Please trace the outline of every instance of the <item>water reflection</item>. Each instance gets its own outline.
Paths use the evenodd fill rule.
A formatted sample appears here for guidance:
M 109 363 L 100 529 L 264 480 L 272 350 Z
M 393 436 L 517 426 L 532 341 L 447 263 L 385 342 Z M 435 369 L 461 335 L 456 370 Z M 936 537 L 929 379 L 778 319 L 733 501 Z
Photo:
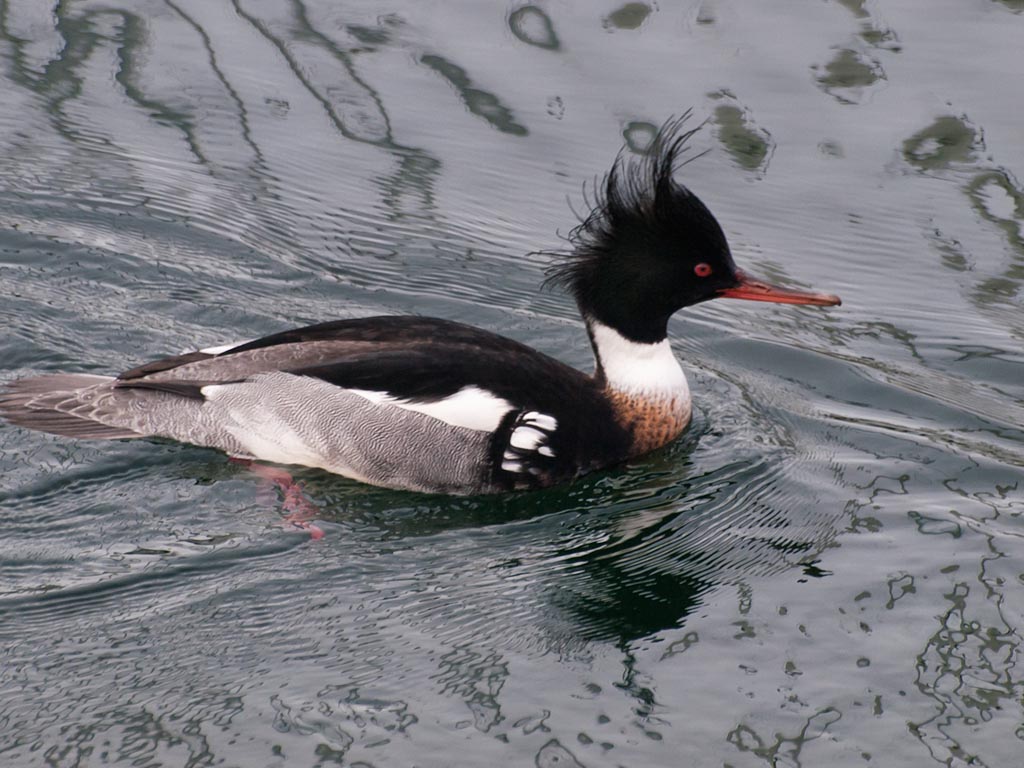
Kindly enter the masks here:
M 1024 192 L 1006 169 L 987 167 L 983 158 L 986 148 L 981 129 L 964 117 L 944 115 L 903 142 L 903 154 L 906 160 L 921 171 L 954 178 L 961 182 L 970 206 L 981 218 L 997 227 L 1005 235 L 1010 261 L 1000 273 L 977 279 L 971 291 L 973 301 L 979 306 L 1006 305 L 1018 296 L 1024 276 Z M 937 230 L 929 236 L 941 254 L 942 264 L 958 271 L 967 271 L 972 261 L 960 242 Z
M 1010 756 L 1015 748 L 1006 740 L 985 750 L 977 738 L 981 725 L 995 722 L 1020 699 L 1023 685 L 1015 671 L 1020 661 L 1021 637 L 1011 593 L 1020 576 L 1013 564 L 1021 535 L 1016 529 L 1024 504 L 1020 499 L 1020 481 L 1010 478 L 1016 459 L 991 453 L 986 457 L 974 447 L 951 453 L 931 436 L 908 430 L 874 431 L 880 424 L 857 420 L 852 434 L 833 433 L 847 448 L 847 460 L 838 468 L 846 488 L 859 490 L 846 509 L 852 533 L 870 535 L 884 530 L 898 538 L 904 526 L 923 542 L 908 544 L 907 553 L 924 548 L 934 556 L 942 551 L 945 559 L 925 563 L 915 558 L 885 573 L 882 590 L 860 592 L 839 611 L 862 617 L 859 626 L 866 636 L 886 623 L 888 613 L 896 613 L 907 626 L 926 617 L 934 623 L 917 655 L 912 683 L 929 704 L 908 720 L 908 731 L 938 764 L 992 764 L 982 754 Z M 738 749 L 771 761 L 783 754 L 796 765 L 808 732 L 816 739 L 828 727 L 856 710 L 848 703 L 816 711 L 795 736 L 783 731 L 772 736 L 742 722 L 729 738 Z M 872 716 L 879 719 L 905 695 L 875 677 L 860 695 L 874 695 Z M 941 466 L 948 476 L 941 490 L 932 487 L 914 469 L 922 465 Z M 862 670 L 872 666 L 867 654 L 857 660 Z M 944 610 L 936 616 L 933 601 L 944 602 Z
M 956 164 L 972 162 L 979 153 L 984 151 L 984 145 L 976 129 L 963 118 L 948 115 L 939 117 L 930 125 L 922 129 L 903 142 L 903 153 L 908 162 L 925 171 L 932 171 L 948 169 Z
M 623 30 L 634 30 L 641 27 L 653 10 L 651 6 L 642 2 L 628 2 L 615 10 L 606 17 L 603 22 L 605 27 Z
M 267 204 L 278 197 L 278 183 L 253 132 L 253 90 L 250 82 L 240 81 L 234 51 L 217 49 L 219 16 L 209 8 L 193 8 L 168 0 L 166 12 L 145 18 L 131 12 L 111 9 L 97 10 L 72 4 L 57 4 L 51 24 L 55 42 L 49 59 L 38 60 L 38 48 L 10 30 L 13 21 L 9 11 L 0 17 L 0 36 L 10 48 L 7 60 L 11 81 L 43 97 L 54 128 L 78 152 L 99 153 L 122 164 L 135 153 L 130 147 L 143 137 L 119 131 L 125 127 L 93 124 L 83 101 L 108 100 L 110 95 L 96 92 L 92 70 L 105 57 L 114 57 L 115 80 L 136 112 L 126 116 L 134 123 L 141 114 L 150 125 L 165 126 L 178 133 L 191 160 L 216 178 L 242 172 L 247 185 L 258 190 L 261 219 L 280 206 Z M 391 21 L 383 16 L 376 29 L 353 25 L 350 41 L 339 42 L 313 25 L 306 5 L 297 0 L 272 12 L 268 8 L 251 9 L 240 0 L 233 0 L 234 11 L 282 57 L 297 85 L 318 103 L 341 137 L 382 148 L 398 160 L 394 173 L 378 178 L 384 205 L 397 217 L 402 215 L 406 197 L 416 201 L 412 209 L 421 214 L 432 207 L 432 189 L 439 165 L 436 159 L 416 148 L 395 142 L 383 98 L 360 75 L 357 61 L 388 41 Z M 291 98 L 267 98 L 258 106 L 288 116 Z M 177 199 L 195 196 L 171 184 L 164 194 L 172 208 L 180 208 Z M 145 183 L 126 165 L 127 177 L 118 196 Z M 262 225 L 285 233 L 283 240 L 292 240 L 291 225 L 283 218 Z M 215 224 L 228 223 L 237 211 L 214 212 Z M 154 44 L 154 36 L 176 39 L 176 50 Z M 153 68 L 163 66 L 179 79 L 152 77 Z M 239 154 L 236 143 L 223 141 L 224 134 L 235 134 L 248 152 Z M 223 104 L 231 104 L 235 115 L 226 121 Z M 182 57 L 179 50 L 195 49 L 195 55 Z M 158 199 L 149 205 L 159 209 L 165 201 Z
M 842 719 L 841 713 L 832 707 L 826 707 L 809 716 L 793 735 L 774 734 L 770 736 L 763 737 L 747 725 L 740 725 L 728 734 L 728 741 L 741 752 L 749 752 L 760 758 L 768 765 L 783 765 L 802 766 L 801 753 L 809 742 L 825 736 L 830 726 Z
M 1015 13 L 1024 13 L 1024 0 L 995 0 L 995 2 L 1001 3 Z
M 952 760 L 979 761 L 970 735 L 982 724 L 994 721 L 1021 699 L 1024 683 L 1015 671 L 1021 660 L 1023 637 L 1020 632 L 1018 602 L 1011 594 L 1021 582 L 1019 567 L 1014 566 L 1019 535 L 1012 524 L 1024 511 L 1017 484 L 985 488 L 985 472 L 977 469 L 946 481 L 947 489 L 960 499 L 956 509 L 918 528 L 926 536 L 979 537 L 983 545 L 978 563 L 951 564 L 942 570 L 949 577 L 950 587 L 943 595 L 947 608 L 935 617 L 937 625 L 917 658 L 916 687 L 935 704 L 933 715 L 910 724 L 911 732 L 920 739 L 936 762 L 947 763 Z M 1006 744 L 1007 755 L 1013 749 Z
M 448 763 L 557 765 L 820 764 L 871 761 L 1016 764 L 1021 706 L 1019 575 L 1024 406 L 1019 349 L 1024 203 L 1001 107 L 1021 100 L 977 61 L 1012 72 L 1015 57 L 978 41 L 1009 40 L 1020 9 L 1009 0 L 919 17 L 859 0 L 808 6 L 792 17 L 705 0 L 688 8 L 620 1 L 601 9 L 521 3 L 447 11 L 410 4 L 167 0 L 143 4 L 0 2 L 2 246 L 4 376 L 67 367 L 106 372 L 149 353 L 279 329 L 288 323 L 375 312 L 425 311 L 512 332 L 568 360 L 586 364 L 587 348 L 564 297 L 536 294 L 540 265 L 517 257 L 564 221 L 546 210 L 601 168 L 620 140 L 641 153 L 663 118 L 703 103 L 710 156 L 681 173 L 721 215 L 750 268 L 787 279 L 846 279 L 852 298 L 840 314 L 707 306 L 674 328 L 700 398 L 694 432 L 676 447 L 564 489 L 493 500 L 452 500 L 397 494 L 310 472 L 299 475 L 328 532 L 322 542 L 280 528 L 281 502 L 216 453 L 158 444 L 71 444 L 0 427 L 0 615 L 0 762 L 27 766 L 84 763 L 419 764 L 426 754 Z M 822 23 L 841 30 L 821 59 Z
M 823 89 L 842 104 L 855 104 L 864 100 L 874 86 L 884 80 L 885 75 L 880 63 L 855 50 L 847 48 L 839 48 L 833 58 L 820 69 L 816 79 Z
M 528 133 L 527 128 L 517 122 L 512 111 L 500 101 L 496 95 L 473 85 L 469 76 L 463 68 L 439 55 L 432 54 L 421 57 L 421 62 L 445 78 L 457 91 L 470 112 L 486 120 L 500 131 L 521 137 Z
M 865 0 L 838 0 L 839 4 L 847 8 L 858 20 L 862 21 L 860 36 L 864 41 L 873 47 L 886 49 L 895 52 L 901 51 L 901 47 L 897 37 L 893 31 L 877 20 L 869 9 Z
M 522 42 L 547 50 L 559 50 L 560 42 L 550 18 L 544 10 L 536 6 L 528 5 L 516 9 L 509 16 L 508 23 L 513 35 Z
M 377 29 L 371 31 L 359 26 L 350 31 L 358 45 L 347 48 L 313 25 L 306 5 L 300 0 L 291 0 L 291 14 L 277 19 L 259 16 L 244 9 L 241 0 L 231 0 L 239 16 L 247 21 L 282 54 L 295 78 L 321 105 L 340 134 L 346 138 L 381 146 L 395 155 L 400 162 L 393 174 L 380 180 L 384 203 L 400 218 L 402 197 L 408 195 L 420 202 L 416 209 L 433 208 L 433 183 L 439 168 L 439 162 L 419 149 L 399 145 L 393 138 L 390 122 L 383 99 L 359 74 L 355 56 L 375 52 L 373 47 L 365 47 L 368 37 L 380 46 L 389 40 L 389 27 L 395 24 L 394 17 L 380 16 Z M 326 73 L 316 79 L 308 73 Z
M 773 139 L 768 131 L 756 125 L 748 111 L 739 105 L 734 95 L 725 90 L 715 94 L 711 94 L 711 98 L 719 102 L 714 111 L 714 120 L 718 127 L 718 137 L 720 142 L 740 166 L 745 169 L 765 173 L 774 147 Z

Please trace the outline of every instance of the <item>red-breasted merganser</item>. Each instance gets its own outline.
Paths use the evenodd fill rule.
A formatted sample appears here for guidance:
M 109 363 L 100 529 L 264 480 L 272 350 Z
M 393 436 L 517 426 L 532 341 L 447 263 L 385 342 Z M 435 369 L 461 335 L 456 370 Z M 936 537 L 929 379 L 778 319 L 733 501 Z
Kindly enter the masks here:
M 476 494 L 551 486 L 659 448 L 679 436 L 691 419 L 691 393 L 667 338 L 667 321 L 678 310 L 713 298 L 733 298 L 793 304 L 839 305 L 837 296 L 786 289 L 752 279 L 735 266 L 721 226 L 697 196 L 673 177 L 691 131 L 681 131 L 681 120 L 665 125 L 645 157 L 619 156 L 598 190 L 595 208 L 570 235 L 571 251 L 553 271 L 552 279 L 568 288 L 579 306 L 596 358 L 596 371 L 590 376 L 513 340 L 460 323 L 416 316 L 388 316 L 334 321 L 155 361 L 113 377 L 79 374 L 55 374 L 13 381 L 0 396 L 0 413 L 16 425 L 75 438 L 118 439 L 157 436 L 220 449 L 235 457 L 318 468 L 379 486 L 434 493 Z

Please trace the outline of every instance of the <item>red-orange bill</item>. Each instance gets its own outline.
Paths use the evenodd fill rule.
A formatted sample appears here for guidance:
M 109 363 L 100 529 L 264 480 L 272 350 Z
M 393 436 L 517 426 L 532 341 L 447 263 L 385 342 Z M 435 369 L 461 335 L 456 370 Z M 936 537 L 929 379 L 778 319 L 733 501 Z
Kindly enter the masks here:
M 718 297 L 788 304 L 827 306 L 841 305 L 841 300 L 837 295 L 787 289 L 752 279 L 742 272 L 737 271 L 738 285 L 730 288 L 723 289 L 718 292 Z

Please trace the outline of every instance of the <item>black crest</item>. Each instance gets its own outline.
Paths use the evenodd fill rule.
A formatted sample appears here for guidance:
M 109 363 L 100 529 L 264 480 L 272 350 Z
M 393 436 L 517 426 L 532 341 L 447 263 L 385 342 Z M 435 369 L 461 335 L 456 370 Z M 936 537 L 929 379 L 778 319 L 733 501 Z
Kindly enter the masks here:
M 689 189 L 674 179 L 677 169 L 701 155 L 684 158 L 690 138 L 704 126 L 684 130 L 690 111 L 665 123 L 643 156 L 621 150 L 609 172 L 595 188 L 592 209 L 568 235 L 571 253 L 559 255 L 565 261 L 550 268 L 547 282 L 565 286 L 576 299 L 584 315 L 608 324 L 634 341 L 653 342 L 665 337 L 668 318 L 681 307 L 714 297 L 716 289 L 733 283 L 735 270 L 723 232 L 711 212 Z M 697 265 L 709 265 L 712 271 L 705 279 L 695 275 Z

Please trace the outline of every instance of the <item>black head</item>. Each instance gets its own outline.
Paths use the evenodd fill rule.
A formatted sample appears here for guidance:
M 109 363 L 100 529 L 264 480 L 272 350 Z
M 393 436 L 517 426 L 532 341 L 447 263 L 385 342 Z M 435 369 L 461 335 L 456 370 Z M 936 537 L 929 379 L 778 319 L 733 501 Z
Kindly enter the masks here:
M 724 233 L 713 215 L 694 193 L 673 178 L 689 139 L 700 128 L 681 130 L 689 113 L 664 125 L 645 156 L 620 154 L 597 190 L 594 208 L 568 236 L 573 249 L 568 261 L 551 270 L 551 279 L 567 286 L 575 297 L 584 315 L 608 325 L 636 342 L 656 342 L 666 337 L 668 317 L 683 307 L 717 297 L 721 290 L 738 284 L 737 272 Z
M 829 306 L 841 303 L 835 295 L 790 290 L 751 279 L 734 264 L 723 230 L 709 210 L 689 189 L 675 181 L 674 175 L 687 148 L 687 142 L 699 128 L 683 131 L 689 112 L 663 126 L 647 154 L 640 158 L 620 152 L 610 172 L 596 189 L 596 200 L 592 212 L 568 235 L 572 250 L 566 262 L 551 269 L 549 280 L 569 287 L 584 316 L 610 326 L 630 340 L 643 343 L 656 343 L 666 337 L 668 320 L 678 309 L 714 298 L 733 298 L 780 303 Z

